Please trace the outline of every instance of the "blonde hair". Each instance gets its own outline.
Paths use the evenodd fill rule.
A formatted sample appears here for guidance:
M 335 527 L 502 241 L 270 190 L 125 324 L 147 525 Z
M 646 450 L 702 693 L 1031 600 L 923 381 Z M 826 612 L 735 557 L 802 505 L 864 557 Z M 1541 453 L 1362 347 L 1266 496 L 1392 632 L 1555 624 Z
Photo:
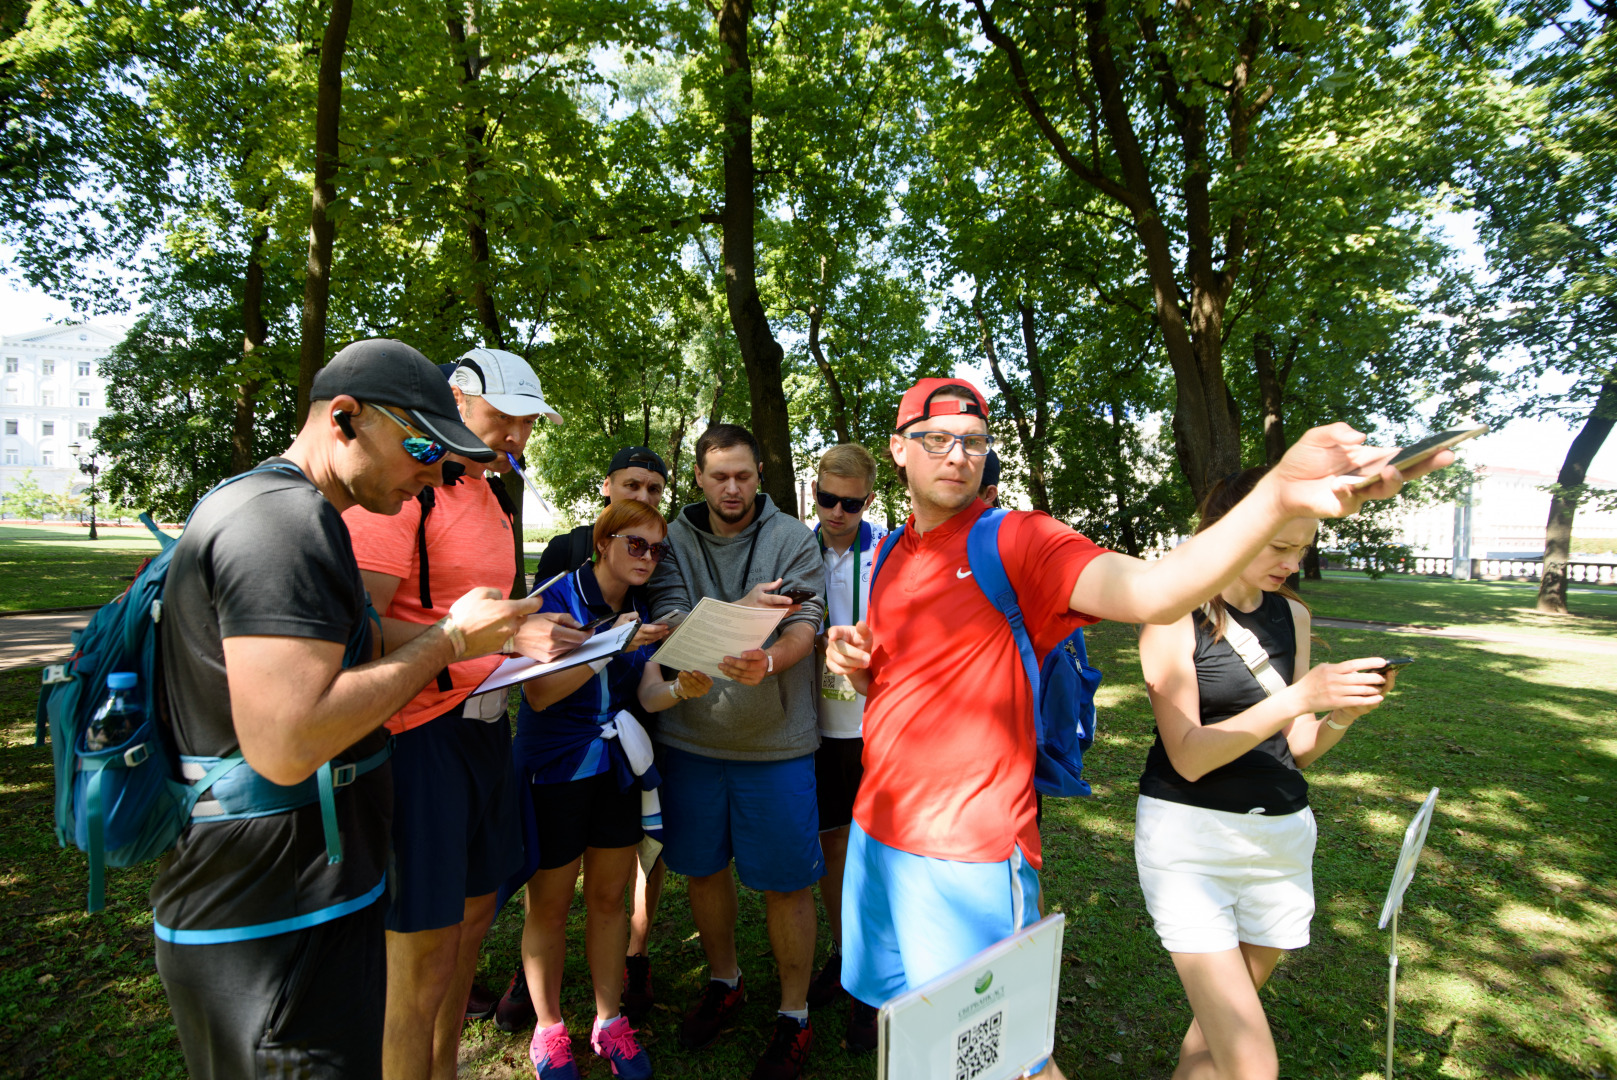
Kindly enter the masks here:
M 818 473 L 863 480 L 867 487 L 874 488 L 877 472 L 877 461 L 867 448 L 857 443 L 845 443 L 833 446 L 822 455 L 818 467 Z

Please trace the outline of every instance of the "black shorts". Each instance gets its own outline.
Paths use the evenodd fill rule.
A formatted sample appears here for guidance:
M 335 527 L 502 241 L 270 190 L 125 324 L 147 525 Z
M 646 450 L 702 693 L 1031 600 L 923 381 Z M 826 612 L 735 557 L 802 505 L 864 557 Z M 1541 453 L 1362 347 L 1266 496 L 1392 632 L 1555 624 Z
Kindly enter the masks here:
M 245 1080 L 294 1076 L 316 1080 L 368 1080 L 380 1077 L 386 980 L 383 923 L 385 902 L 377 901 L 356 912 L 310 928 L 247 941 L 183 946 L 157 939 L 156 961 L 192 1080 Z
M 852 820 L 852 810 L 863 773 L 862 758 L 863 738 L 823 738 L 815 756 L 815 778 L 818 802 L 820 831 L 825 832 L 848 826 Z
M 532 783 L 529 788 L 538 830 L 539 870 L 558 869 L 580 857 L 587 848 L 614 849 L 638 845 L 643 835 L 641 825 L 641 788 L 633 785 L 621 792 L 614 772 L 609 771 L 590 778 L 556 783 Z

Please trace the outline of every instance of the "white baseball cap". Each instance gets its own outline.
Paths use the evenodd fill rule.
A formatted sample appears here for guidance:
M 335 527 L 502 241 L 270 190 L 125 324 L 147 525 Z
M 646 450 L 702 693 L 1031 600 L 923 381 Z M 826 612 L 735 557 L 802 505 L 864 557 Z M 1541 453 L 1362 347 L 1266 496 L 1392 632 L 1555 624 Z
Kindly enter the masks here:
M 448 381 L 467 395 L 483 397 L 495 409 L 512 416 L 544 415 L 553 423 L 562 424 L 562 416 L 545 402 L 538 377 L 525 359 L 509 351 L 477 347 L 465 353 L 459 359 Z

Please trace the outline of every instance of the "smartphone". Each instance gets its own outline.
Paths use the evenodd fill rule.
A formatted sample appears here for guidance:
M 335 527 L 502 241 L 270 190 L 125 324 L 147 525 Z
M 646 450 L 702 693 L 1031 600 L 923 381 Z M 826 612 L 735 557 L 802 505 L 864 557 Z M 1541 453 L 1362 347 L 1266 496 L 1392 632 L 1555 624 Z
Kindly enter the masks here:
M 1399 451 L 1390 462 L 1392 466 L 1401 470 L 1421 463 L 1443 450 L 1485 433 L 1490 429 L 1486 425 L 1467 428 L 1453 428 L 1433 434 Z M 1363 478 L 1353 485 L 1352 491 L 1361 491 L 1375 484 L 1380 477 L 1379 469 L 1376 475 Z
M 1368 669 L 1374 673 L 1386 674 L 1391 671 L 1404 667 L 1415 662 L 1415 658 L 1411 657 L 1399 657 L 1395 658 L 1388 658 L 1384 666 L 1374 669 Z
M 614 621 L 623 613 L 610 613 L 592 620 L 582 625 L 579 629 L 584 630 L 591 630 Z
M 776 595 L 787 597 L 795 604 L 801 604 L 815 598 L 818 594 L 813 589 L 797 588 L 780 590 Z

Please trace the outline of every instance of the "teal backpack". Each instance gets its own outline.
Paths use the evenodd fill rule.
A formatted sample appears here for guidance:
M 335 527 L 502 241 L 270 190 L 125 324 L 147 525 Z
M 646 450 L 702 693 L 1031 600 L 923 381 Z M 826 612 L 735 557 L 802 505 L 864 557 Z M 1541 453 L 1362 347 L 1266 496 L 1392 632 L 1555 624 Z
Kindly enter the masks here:
M 176 542 L 144 514 L 139 518 L 161 542 L 162 550 L 141 567 L 127 591 L 95 612 L 86 627 L 74 635 L 74 652 L 67 662 L 45 667 L 36 720 L 36 746 L 49 737 L 53 749 L 56 835 L 61 846 L 75 845 L 89 856 L 88 911 L 104 908 L 104 867 L 130 867 L 168 852 L 192 820 L 198 802 L 210 789 L 220 811 L 193 820 L 203 824 L 283 812 L 319 802 L 329 863 L 341 862 L 342 848 L 336 820 L 335 792 L 388 759 L 391 744 L 356 764 L 323 764 L 314 776 L 295 786 L 274 785 L 247 766 L 239 750 L 222 759 L 177 755 L 165 715 L 158 630 L 166 575 Z M 116 672 L 134 673 L 143 714 L 126 739 L 95 751 L 84 740 L 92 718 L 107 694 L 108 676 Z M 208 495 L 246 476 L 267 471 L 300 472 L 292 465 L 263 465 L 220 482 Z M 349 642 L 342 666 L 357 664 L 365 635 L 362 623 Z M 184 778 L 185 765 L 203 773 L 195 782 Z

